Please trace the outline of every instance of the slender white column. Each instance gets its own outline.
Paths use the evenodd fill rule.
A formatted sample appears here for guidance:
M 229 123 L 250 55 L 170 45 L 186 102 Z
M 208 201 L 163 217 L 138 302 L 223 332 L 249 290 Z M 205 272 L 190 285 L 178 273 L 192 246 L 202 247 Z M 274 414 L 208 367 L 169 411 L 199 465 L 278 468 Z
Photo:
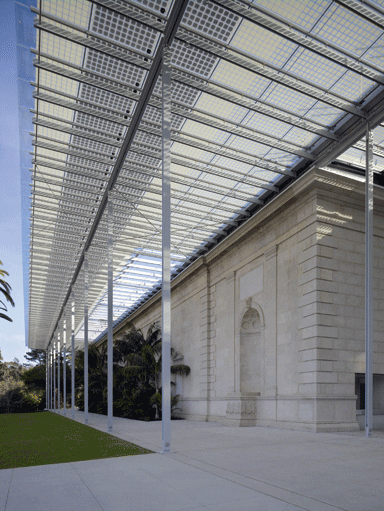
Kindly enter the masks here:
M 46 351 L 46 391 L 46 405 L 45 409 L 48 410 L 49 408 L 49 396 L 48 398 L 49 390 L 49 375 L 48 356 L 48 348 Z
M 84 408 L 85 424 L 88 424 L 89 419 L 88 410 L 88 293 L 89 289 L 88 272 L 88 265 L 87 250 L 84 257 Z
M 108 418 L 108 432 L 113 432 L 113 193 L 109 190 L 108 197 L 108 209 L 107 213 L 108 217 L 108 250 L 107 254 L 108 276 L 108 334 L 107 357 L 107 384 Z
M 63 324 L 63 415 L 66 416 L 66 406 L 67 402 L 66 397 L 66 337 L 67 339 L 66 334 L 67 334 L 66 329 L 66 319 L 64 319 Z
M 56 345 L 54 339 L 53 342 L 53 409 L 56 413 Z
M 57 372 L 58 370 L 57 378 L 58 398 L 58 413 L 61 413 L 61 408 L 60 389 L 60 373 L 61 355 L 60 336 L 60 332 L 58 332 L 57 351 Z
M 170 68 L 171 52 L 170 48 L 166 47 L 163 49 L 162 70 L 162 453 L 170 452 L 171 442 L 171 399 L 170 366 L 171 359 L 170 355 L 171 345 L 171 312 L 170 289 L 170 268 L 171 212 L 171 183 L 170 174 L 171 142 L 170 138 L 171 118 L 171 87 Z
M 75 296 L 72 290 L 71 301 L 71 416 L 74 420 L 75 412 L 75 354 L 74 338 L 75 320 Z
M 365 338 L 366 360 L 365 387 L 365 433 L 366 437 L 370 437 L 373 429 L 373 166 L 373 133 L 367 126 L 366 137 L 366 179 L 365 202 L 365 302 Z
M 50 345 L 49 352 L 49 357 L 50 375 L 50 404 L 49 409 L 52 410 L 53 408 L 53 381 L 52 362 L 52 345 Z

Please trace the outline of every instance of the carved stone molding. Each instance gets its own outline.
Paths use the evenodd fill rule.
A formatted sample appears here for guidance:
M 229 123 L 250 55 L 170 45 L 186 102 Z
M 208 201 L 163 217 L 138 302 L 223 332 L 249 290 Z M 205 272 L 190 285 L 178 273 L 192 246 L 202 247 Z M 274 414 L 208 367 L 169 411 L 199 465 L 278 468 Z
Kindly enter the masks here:
M 265 251 L 264 255 L 265 255 L 266 260 L 268 260 L 272 258 L 277 256 L 277 245 L 274 245 Z
M 226 416 L 229 422 L 241 426 L 254 426 L 256 422 L 256 402 L 255 397 L 260 394 L 256 394 L 251 396 L 240 396 L 229 399 L 227 403 Z
M 249 308 L 244 315 L 241 322 L 241 329 L 246 332 L 248 331 L 250 332 L 259 330 L 261 326 L 261 321 L 260 316 L 257 310 L 252 308 Z
M 236 271 L 235 271 L 233 272 L 232 272 L 225 277 L 226 283 L 229 284 L 230 284 L 235 281 L 236 275 Z

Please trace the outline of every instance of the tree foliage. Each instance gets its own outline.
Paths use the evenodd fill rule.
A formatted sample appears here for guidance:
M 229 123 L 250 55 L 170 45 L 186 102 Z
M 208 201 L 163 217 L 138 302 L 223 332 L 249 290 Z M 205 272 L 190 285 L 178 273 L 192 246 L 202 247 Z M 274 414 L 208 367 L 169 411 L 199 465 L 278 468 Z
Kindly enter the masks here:
M 88 408 L 89 412 L 94 413 L 107 414 L 107 347 L 104 345 L 100 346 L 90 345 L 88 349 Z M 80 410 L 84 410 L 84 351 L 80 350 L 76 353 L 75 368 L 76 394 L 76 401 Z
M 34 412 L 44 408 L 45 392 L 45 375 L 44 378 L 44 385 L 37 386 L 25 381 L 25 377 L 29 371 L 16 358 L 11 362 L 0 362 L 0 413 L 11 413 Z
M 21 364 L 17 358 L 10 362 L 4 362 L 0 350 L 0 413 L 10 413 L 35 412 L 44 409 L 45 401 L 45 365 L 39 365 L 28 369 L 25 365 Z
M 161 330 L 153 323 L 145 336 L 141 330 L 131 326 L 127 332 L 114 342 L 113 353 L 113 394 L 114 398 L 113 409 L 114 415 L 132 419 L 151 420 L 161 418 L 162 391 L 161 386 L 162 347 Z M 0 413 L 25 412 L 43 410 L 46 402 L 46 355 L 44 350 L 31 349 L 25 356 L 28 362 L 36 362 L 35 365 L 22 364 L 16 359 L 12 362 L 3 362 L 0 351 Z M 98 346 L 90 344 L 88 352 L 88 410 L 94 413 L 107 414 L 107 344 Z M 75 392 L 76 404 L 80 410 L 84 410 L 84 350 L 78 350 L 75 357 Z M 171 373 L 186 376 L 190 373 L 190 367 L 182 363 L 182 357 L 172 348 L 171 353 Z M 68 367 L 66 372 L 67 400 L 71 397 L 71 371 Z M 62 384 L 64 361 L 60 356 L 61 398 L 62 404 Z M 172 395 L 171 406 L 173 411 L 177 409 L 178 395 Z
M 34 390 L 45 390 L 46 380 L 46 369 L 45 365 L 40 364 L 24 370 L 21 374 L 21 379 L 29 389 Z
M 39 365 L 45 365 L 46 363 L 46 350 L 38 349 L 31 349 L 31 350 L 27 352 L 24 356 L 24 357 L 29 363 L 33 362 Z
M 128 331 L 114 342 L 113 353 L 113 395 L 114 399 L 113 408 L 114 415 L 133 419 L 152 420 L 161 418 L 161 331 L 156 324 L 152 324 L 145 337 L 142 331 L 131 325 Z M 89 371 L 88 375 L 89 389 L 88 408 L 90 412 L 107 414 L 107 348 L 105 344 L 100 346 L 89 345 Z M 83 380 L 84 368 L 84 351 L 78 351 L 76 358 L 76 373 L 77 403 L 80 409 L 84 409 L 84 384 Z M 188 375 L 190 371 L 189 366 L 179 363 L 183 358 L 172 348 L 171 355 L 173 363 L 171 369 L 172 374 Z M 178 396 L 172 396 L 172 402 L 173 410 L 177 407 Z
M 9 302 L 14 308 L 15 304 L 10 293 L 12 288 L 9 283 L 2 277 L 9 276 L 8 272 L 0 268 L 0 291 L 1 295 L 5 298 L 6 302 Z M 2 310 L 6 312 L 8 311 L 7 307 L 3 300 L 0 299 L 0 311 Z M 0 313 L 0 318 L 5 319 L 11 322 L 13 321 L 9 316 L 1 312 Z M 3 265 L 2 261 L 0 261 L 0 265 Z

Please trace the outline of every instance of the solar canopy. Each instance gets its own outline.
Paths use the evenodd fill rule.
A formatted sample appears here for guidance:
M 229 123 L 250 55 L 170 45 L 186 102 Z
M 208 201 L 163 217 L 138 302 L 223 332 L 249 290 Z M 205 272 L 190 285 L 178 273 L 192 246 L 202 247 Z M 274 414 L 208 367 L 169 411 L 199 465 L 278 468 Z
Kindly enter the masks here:
M 171 128 L 172 220 L 171 268 L 173 277 L 224 238 L 310 168 L 337 163 L 349 169 L 365 169 L 365 128 L 374 129 L 376 171 L 383 171 L 384 117 L 384 10 L 382 1 L 328 0 L 238 0 L 190 1 L 146 0 L 41 0 L 34 12 L 37 33 L 34 64 L 37 72 L 34 85 L 31 224 L 28 347 L 44 349 L 69 311 L 69 295 L 74 292 L 76 342 L 83 340 L 84 290 L 84 254 L 89 264 L 89 341 L 99 339 L 107 327 L 107 198 L 113 201 L 114 287 L 113 319 L 117 324 L 161 288 L 161 221 L 162 97 L 161 59 L 163 42 L 171 48 L 172 110 Z

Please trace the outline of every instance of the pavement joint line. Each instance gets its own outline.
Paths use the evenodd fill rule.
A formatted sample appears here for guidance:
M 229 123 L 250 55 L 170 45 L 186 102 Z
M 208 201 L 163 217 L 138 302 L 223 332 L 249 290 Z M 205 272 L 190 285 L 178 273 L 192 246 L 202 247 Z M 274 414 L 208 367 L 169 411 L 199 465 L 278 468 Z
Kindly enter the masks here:
M 271 483 L 266 482 L 248 474 L 225 468 L 225 463 L 213 464 L 199 458 L 201 451 L 206 449 L 196 445 L 193 441 L 191 447 L 177 447 L 169 457 L 184 464 L 233 484 L 253 491 L 256 499 L 258 494 L 268 497 L 274 500 L 295 506 L 298 510 L 313 511 L 352 511 L 347 502 L 343 502 L 344 507 L 337 506 L 337 499 L 335 504 L 325 502 L 321 499 L 328 497 L 323 491 L 313 497 L 304 495 L 302 491 L 306 491 L 305 487 L 291 490 L 274 484 L 274 478 L 270 477 Z M 136 430 L 137 421 L 118 417 L 114 417 L 116 427 L 113 435 L 151 450 L 155 454 L 159 454 L 159 442 L 149 442 L 147 438 L 156 439 L 159 432 L 152 423 L 140 424 L 140 429 Z M 340 450 L 345 447 L 356 448 L 356 452 L 360 452 L 359 447 L 363 446 L 370 451 L 376 451 L 378 446 L 374 446 L 360 433 L 352 434 L 336 432 L 315 434 L 316 439 L 304 434 L 304 439 L 300 437 L 300 442 L 308 445 L 318 443 L 324 446 L 332 446 L 340 443 Z M 88 425 L 105 433 L 105 427 L 106 416 L 94 414 L 92 423 Z M 382 430 L 374 437 L 378 440 L 381 445 L 384 439 L 384 431 Z M 83 413 L 81 412 L 73 419 L 82 424 Z M 211 450 L 213 454 L 226 448 L 217 448 L 213 446 Z M 293 434 L 292 441 L 292 446 L 296 446 L 297 438 Z M 185 438 L 183 433 L 178 440 L 184 445 Z M 204 431 L 209 439 L 213 431 Z M 191 428 L 187 428 L 185 432 L 188 438 Z M 232 428 L 228 437 L 233 441 Z M 226 432 L 224 427 L 215 434 Z M 198 509 L 204 508 L 206 504 L 199 504 Z M 290 482 L 282 483 L 291 488 Z M 358 440 L 356 444 L 349 442 L 353 440 Z M 234 449 L 239 449 L 235 441 Z M 364 510 L 368 509 L 363 506 L 359 509 Z M 225 442 L 226 434 L 221 440 Z M 133 436 L 128 433 L 132 429 Z M 241 437 L 245 441 L 249 437 Z M 204 427 L 210 427 L 207 422 Z M 216 423 L 211 423 L 213 428 Z M 136 439 L 136 433 L 140 435 Z
M 95 496 L 90 489 L 84 480 L 81 475 L 76 469 L 73 462 L 70 462 L 70 464 L 72 468 L 76 473 L 82 482 L 94 499 L 99 506 L 101 511 L 106 511 L 104 507 L 103 507 Z
M 6 499 L 4 507 L 4 511 L 6 511 L 7 506 L 8 504 L 8 500 L 11 487 L 12 481 L 13 476 L 14 472 L 15 469 L 12 469 L 11 476 L 9 483 L 8 488 Z
M 303 507 L 295 502 L 291 502 L 283 498 L 279 498 L 272 494 L 265 491 L 256 490 L 243 482 L 237 481 L 214 472 L 205 469 L 196 465 L 200 464 L 209 466 L 218 471 L 227 472 L 235 475 L 240 479 L 249 479 L 262 485 L 268 486 L 278 490 L 281 492 L 286 492 L 301 498 L 307 499 L 312 502 L 327 506 L 330 510 L 349 511 L 348 509 L 339 507 L 317 499 L 315 499 L 289 489 L 283 488 L 264 481 L 229 470 L 192 457 L 185 454 L 177 453 L 170 456 L 180 462 L 181 462 L 194 467 L 221 478 L 235 483 L 276 499 L 296 506 L 307 511 L 312 511 L 307 507 Z M 187 461 L 178 457 L 187 458 L 197 463 L 195 464 L 191 463 L 187 463 Z

